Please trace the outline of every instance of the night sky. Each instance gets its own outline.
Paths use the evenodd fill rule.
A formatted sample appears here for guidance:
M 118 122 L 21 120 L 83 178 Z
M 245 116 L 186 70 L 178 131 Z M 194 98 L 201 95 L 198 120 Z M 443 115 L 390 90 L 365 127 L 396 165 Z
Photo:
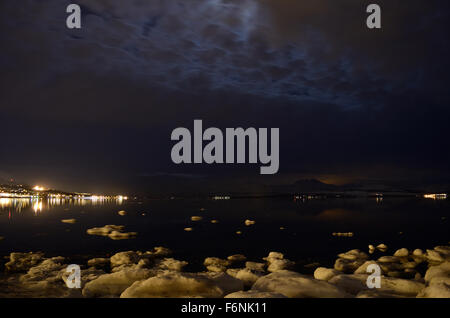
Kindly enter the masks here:
M 19 181 L 78 191 L 121 191 L 158 188 L 159 180 L 202 179 L 215 185 L 222 182 L 251 188 L 259 184 L 291 182 L 299 178 L 312 177 L 329 182 L 343 183 L 361 179 L 371 179 L 418 181 L 449 180 L 450 92 L 449 0 L 420 0 L 359 1 L 355 0 L 133 0 L 89 0 L 61 1 L 1 0 L 0 5 L 0 126 L 1 130 L 0 179 L 14 178 Z M 174 165 L 170 158 L 172 129 L 182 126 L 192 129 L 194 119 L 202 119 L 205 127 L 280 127 L 280 170 L 276 176 L 264 177 L 259 175 L 259 165 Z M 66 6 L 73 1 L 82 7 L 82 30 L 66 29 Z M 369 3 L 378 3 L 382 9 L 382 30 L 369 30 L 366 26 L 366 8 Z M 172 189 L 182 189 L 184 183 L 175 181 Z

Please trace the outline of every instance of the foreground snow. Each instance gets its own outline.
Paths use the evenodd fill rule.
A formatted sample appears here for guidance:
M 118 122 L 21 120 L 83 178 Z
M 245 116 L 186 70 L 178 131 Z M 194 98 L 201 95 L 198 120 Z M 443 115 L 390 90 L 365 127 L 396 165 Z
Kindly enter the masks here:
M 404 248 L 397 250 L 391 255 L 385 255 L 376 259 L 370 259 L 369 255 L 358 249 L 339 254 L 333 268 L 317 267 L 313 276 L 302 274 L 294 271 L 296 263 L 286 259 L 282 253 L 272 252 L 260 262 L 248 261 L 244 255 L 236 254 L 224 259 L 210 256 L 204 260 L 205 271 L 195 273 L 183 272 L 187 262 L 170 257 L 172 251 L 163 247 L 157 247 L 149 251 L 124 251 L 107 258 L 94 258 L 81 265 L 81 289 L 70 289 L 66 285 L 70 273 L 65 272 L 69 262 L 62 256 L 49 258 L 42 253 L 11 253 L 5 267 L 5 274 L 0 277 L 0 297 L 115 297 L 130 298 L 153 297 L 266 298 L 279 298 L 322 297 L 343 298 L 356 297 L 360 298 L 387 297 L 397 298 L 401 297 L 450 298 L 450 246 L 438 246 L 433 249 L 410 251 Z M 378 265 L 381 271 L 380 288 L 371 289 L 367 287 L 368 274 L 366 269 L 373 264 Z M 122 230 L 122 228 L 109 227 L 92 231 L 97 235 L 108 235 L 115 230 Z

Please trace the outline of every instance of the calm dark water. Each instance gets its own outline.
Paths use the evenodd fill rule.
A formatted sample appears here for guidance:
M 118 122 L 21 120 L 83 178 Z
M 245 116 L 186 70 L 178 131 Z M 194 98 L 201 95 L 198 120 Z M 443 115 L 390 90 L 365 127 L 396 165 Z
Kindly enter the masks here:
M 25 200 L 20 202 L 3 199 L 0 203 L 0 236 L 5 237 L 0 243 L 0 255 L 6 255 L 13 251 L 42 251 L 52 255 L 70 256 L 78 254 L 103 255 L 126 250 L 146 250 L 156 246 L 164 246 L 173 250 L 176 258 L 199 262 L 205 257 L 212 256 L 224 257 L 236 253 L 241 253 L 256 261 L 271 251 L 280 251 L 293 260 L 317 260 L 332 264 L 337 253 L 358 247 L 367 252 L 367 244 L 386 243 L 390 248 L 390 252 L 400 247 L 415 248 L 430 248 L 436 245 L 448 244 L 450 240 L 449 213 L 449 200 L 431 200 L 419 198 L 386 198 L 380 202 L 368 198 L 311 200 L 304 202 L 296 202 L 284 199 L 237 199 L 223 201 L 201 200 L 160 200 L 140 202 L 136 201 L 111 202 L 81 205 L 70 204 L 52 205 L 45 201 L 41 204 Z M 125 231 L 139 232 L 135 239 L 116 241 L 104 237 L 87 235 L 87 228 L 103 226 L 107 224 L 125 225 Z M 332 232 L 354 232 L 354 237 L 333 237 Z M 77 224 L 63 224 L 61 219 L 76 218 Z M 249 226 L 243 225 L 246 219 L 256 220 L 256 224 Z M 191 216 L 202 216 L 203 220 L 199 222 L 190 221 Z M 119 210 L 126 210 L 127 216 L 117 215 Z M 187 227 L 194 227 L 192 232 L 183 231 Z M 212 219 L 218 219 L 218 224 L 211 224 Z M 241 235 L 235 234 L 238 230 L 242 231 Z

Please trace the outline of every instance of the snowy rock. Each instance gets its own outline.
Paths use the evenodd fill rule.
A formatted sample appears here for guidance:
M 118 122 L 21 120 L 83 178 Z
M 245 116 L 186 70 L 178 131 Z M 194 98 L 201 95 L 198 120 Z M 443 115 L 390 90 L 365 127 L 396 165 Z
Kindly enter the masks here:
M 360 260 L 352 261 L 346 259 L 340 258 L 339 258 L 335 261 L 334 268 L 334 269 L 345 273 L 352 273 L 361 266 L 364 262 L 364 260 Z
M 381 276 L 381 287 L 380 292 L 386 292 L 398 295 L 401 295 L 411 297 L 415 297 L 426 285 L 417 281 L 398 278 L 388 277 Z
M 47 259 L 43 261 L 38 265 L 30 268 L 27 273 L 21 276 L 20 280 L 24 282 L 37 281 L 43 281 L 47 279 L 52 276 L 57 276 L 61 270 L 67 266 L 63 264 L 65 258 L 61 257 L 52 257 L 54 258 Z M 52 274 L 55 273 L 57 274 Z
M 178 272 L 182 271 L 185 266 L 189 263 L 185 261 L 181 261 L 171 258 L 165 258 L 163 259 L 162 259 L 157 262 L 155 267 L 158 269 L 163 270 L 178 271 Z
M 381 293 L 387 293 L 400 296 L 411 297 L 415 297 L 425 286 L 424 284 L 416 281 L 390 277 L 381 276 L 380 287 L 377 291 Z M 329 283 L 336 285 L 345 291 L 352 294 L 357 294 L 362 291 L 368 290 L 367 281 L 368 275 L 358 274 L 352 275 L 342 275 L 336 276 L 329 280 Z
M 314 278 L 320 280 L 327 281 L 331 279 L 333 277 L 342 273 L 334 269 L 319 267 L 314 272 Z
M 105 274 L 104 270 L 100 270 L 92 267 L 87 269 L 82 269 L 80 273 L 81 283 L 81 288 L 84 288 L 85 284 L 93 280 L 98 278 L 100 276 Z M 61 277 L 64 283 L 66 284 L 68 279 L 72 272 L 68 272 L 66 267 L 61 272 Z M 79 290 L 80 294 L 81 297 L 81 290 Z M 65 288 L 67 289 L 66 285 Z
M 418 265 L 418 263 L 414 262 L 405 262 L 407 263 L 402 263 L 402 265 L 400 265 L 404 268 L 402 269 L 413 269 L 417 267 Z
M 290 269 L 295 265 L 294 262 L 291 261 L 286 259 L 274 259 L 269 262 L 269 265 L 267 269 L 270 272 L 276 272 L 284 270 Z
M 303 275 L 290 271 L 279 271 L 259 278 L 253 286 L 251 290 L 280 293 L 281 294 L 291 298 L 322 298 L 320 297 L 329 298 L 327 297 L 335 298 L 348 297 L 349 295 L 337 287 L 324 281 L 316 280 L 308 276 Z
M 357 249 L 354 249 L 354 250 L 347 251 L 349 252 L 339 254 L 338 257 L 344 259 L 352 261 L 361 260 L 366 260 L 368 259 L 368 255 L 365 253 Z
M 445 260 L 443 256 L 438 251 L 432 250 L 427 249 L 427 251 L 426 256 L 429 262 L 442 262 Z
M 172 254 L 172 251 L 169 249 L 165 247 L 157 246 L 159 247 L 155 247 L 150 251 L 149 251 L 145 253 L 150 254 L 154 257 L 164 257 L 168 256 Z
M 251 270 L 259 271 L 263 272 L 265 268 L 266 264 L 265 263 L 261 263 L 248 261 L 245 263 L 245 267 Z
M 266 258 L 262 258 L 265 260 L 269 262 L 272 260 L 277 259 L 284 259 L 284 254 L 277 252 L 270 252 L 268 256 Z
M 240 281 L 228 275 L 222 273 L 215 276 L 211 276 L 203 274 L 184 273 L 174 272 L 167 272 L 160 275 L 144 280 L 138 281 L 129 287 L 121 294 L 121 298 L 139 298 L 162 297 L 179 297 L 183 298 L 188 297 L 204 297 L 213 298 L 222 297 L 227 294 L 243 289 L 243 283 Z
M 424 252 L 420 249 L 415 249 L 412 254 L 415 256 L 423 256 L 424 254 Z
M 134 283 L 134 282 L 146 279 L 153 275 L 152 271 L 145 269 L 141 269 L 137 270 L 133 269 L 134 270 L 125 270 L 113 273 L 107 274 L 102 275 L 95 279 L 87 283 L 83 289 L 82 294 L 86 297 L 115 297 L 119 296 L 122 292 Z
M 157 259 L 163 258 L 170 255 L 172 252 L 168 249 L 164 247 L 156 247 L 149 251 L 144 252 L 138 251 L 130 251 L 120 252 L 115 254 L 110 258 L 111 266 L 114 268 L 120 266 L 124 267 L 138 264 L 140 261 L 141 267 Z
M 287 297 L 279 293 L 269 292 L 263 292 L 255 290 L 250 290 L 248 291 L 241 291 L 232 293 L 225 296 L 224 298 L 287 298 Z
M 367 261 L 364 263 L 354 271 L 354 274 L 370 274 L 372 273 L 368 273 L 367 270 L 368 266 L 374 264 L 380 266 L 376 261 L 375 261 L 369 260 L 371 261 Z M 381 275 L 383 272 L 384 271 L 381 271 Z
M 450 256 L 450 246 L 437 246 L 433 249 L 442 255 L 446 258 Z
M 209 270 L 207 271 L 216 272 L 225 272 L 227 267 L 231 264 L 230 263 L 228 260 L 221 259 L 216 257 L 209 257 L 205 259 L 203 265 Z
M 115 254 L 110 258 L 111 266 L 114 267 L 122 265 L 129 265 L 137 263 L 141 258 L 142 254 L 135 251 L 127 251 L 123 252 L 120 252 Z
M 380 263 L 396 263 L 400 261 L 398 257 L 394 256 L 383 256 L 378 259 L 379 264 Z
M 268 266 L 267 270 L 270 272 L 276 272 L 282 270 L 290 269 L 294 264 L 292 261 L 285 259 L 283 254 L 278 252 L 270 252 L 268 256 L 262 259 L 267 260 Z
M 406 257 L 410 254 L 409 253 L 408 249 L 404 248 L 400 248 L 402 249 L 398 249 L 394 254 L 395 257 Z
M 108 258 L 93 258 L 95 259 L 91 259 L 87 261 L 88 266 L 97 267 L 103 267 L 110 264 L 110 259 Z
M 240 280 L 244 283 L 244 287 L 251 287 L 260 277 L 265 276 L 263 272 L 251 270 L 247 268 L 243 268 L 245 269 L 231 269 L 227 270 L 227 274 L 228 274 L 233 277 Z
M 367 254 L 357 249 L 355 249 L 338 255 L 339 258 L 335 261 L 334 269 L 346 273 L 352 273 L 364 263 L 368 258 Z
M 20 253 L 14 252 L 10 254 L 10 260 L 5 265 L 6 271 L 11 272 L 17 272 L 26 271 L 32 267 L 36 265 L 43 260 L 44 254 L 39 252 L 37 253 L 30 252 L 28 253 Z
M 427 271 L 425 274 L 425 281 L 430 285 L 438 283 L 445 283 L 450 286 L 450 261 L 447 261 L 437 266 L 431 266 Z
M 350 294 L 356 295 L 358 293 L 363 290 L 368 289 L 366 282 L 369 275 L 363 274 L 342 274 L 332 277 L 328 282 L 338 287 L 346 292 Z
M 417 296 L 419 298 L 450 298 L 450 285 L 442 282 L 438 283 L 436 283 L 429 286 L 423 289 Z

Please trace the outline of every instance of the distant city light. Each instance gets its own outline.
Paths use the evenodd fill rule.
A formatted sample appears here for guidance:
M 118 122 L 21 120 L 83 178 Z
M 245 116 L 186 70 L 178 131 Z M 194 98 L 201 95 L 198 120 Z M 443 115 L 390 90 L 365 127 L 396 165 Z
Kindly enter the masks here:
M 429 199 L 439 200 L 440 199 L 445 199 L 447 198 L 447 194 L 426 194 L 422 197 Z
M 35 186 L 33 189 L 33 190 L 38 191 L 43 191 L 46 189 L 43 187 L 39 186 Z

